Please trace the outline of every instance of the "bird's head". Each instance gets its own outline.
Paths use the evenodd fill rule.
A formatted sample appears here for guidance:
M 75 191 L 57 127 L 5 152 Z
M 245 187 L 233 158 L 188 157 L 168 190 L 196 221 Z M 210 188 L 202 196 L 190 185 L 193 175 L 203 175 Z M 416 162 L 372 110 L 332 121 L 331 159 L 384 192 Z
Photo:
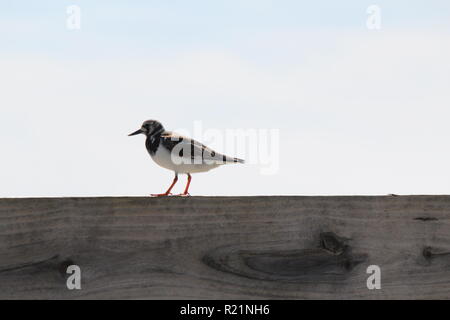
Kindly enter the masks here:
M 140 129 L 128 135 L 131 136 L 139 134 L 144 134 L 147 136 L 155 134 L 155 133 L 164 131 L 164 129 L 161 123 L 155 120 L 146 120 L 142 125 Z

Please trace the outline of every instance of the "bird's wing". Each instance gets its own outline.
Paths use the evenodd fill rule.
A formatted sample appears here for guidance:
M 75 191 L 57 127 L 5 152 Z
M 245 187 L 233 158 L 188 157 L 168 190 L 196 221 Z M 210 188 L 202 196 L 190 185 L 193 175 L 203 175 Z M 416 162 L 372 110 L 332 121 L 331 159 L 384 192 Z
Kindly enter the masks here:
M 167 132 L 161 135 L 161 143 L 176 156 L 182 158 L 183 163 L 198 164 L 221 164 L 238 162 L 243 163 L 243 160 L 226 156 L 216 152 L 203 144 L 193 139 L 170 132 Z

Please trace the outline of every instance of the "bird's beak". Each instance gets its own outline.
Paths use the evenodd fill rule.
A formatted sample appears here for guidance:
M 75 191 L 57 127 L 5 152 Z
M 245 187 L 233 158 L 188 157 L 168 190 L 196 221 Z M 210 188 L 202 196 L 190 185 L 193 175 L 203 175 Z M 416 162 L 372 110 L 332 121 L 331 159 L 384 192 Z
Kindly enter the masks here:
M 144 130 L 140 129 L 136 131 L 128 135 L 128 136 L 132 136 L 143 133 L 143 131 Z

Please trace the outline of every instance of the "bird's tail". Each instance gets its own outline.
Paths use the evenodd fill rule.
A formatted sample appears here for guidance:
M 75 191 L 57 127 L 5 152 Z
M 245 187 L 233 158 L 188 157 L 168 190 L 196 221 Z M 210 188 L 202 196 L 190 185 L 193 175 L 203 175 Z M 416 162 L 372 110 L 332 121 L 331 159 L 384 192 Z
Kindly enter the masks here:
M 226 163 L 242 163 L 242 164 L 246 162 L 242 159 L 230 157 L 224 156 L 223 161 Z
M 230 157 L 223 155 L 217 155 L 216 153 L 216 158 L 220 163 L 221 164 L 241 163 L 245 163 L 246 162 L 242 159 L 231 157 Z

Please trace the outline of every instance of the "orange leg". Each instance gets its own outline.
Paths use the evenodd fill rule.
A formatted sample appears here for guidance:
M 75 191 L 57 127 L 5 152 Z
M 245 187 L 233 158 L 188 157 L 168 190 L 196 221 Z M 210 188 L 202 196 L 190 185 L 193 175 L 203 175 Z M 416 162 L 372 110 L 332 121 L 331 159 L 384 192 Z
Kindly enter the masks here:
M 178 180 L 178 174 L 175 174 L 175 175 L 174 179 L 172 183 L 166 192 L 161 194 L 151 194 L 151 196 L 155 197 L 164 196 L 168 196 L 172 194 L 170 193 L 172 189 Z
M 183 193 L 182 192 L 181 196 L 189 196 L 190 194 L 188 192 L 191 181 L 191 179 L 192 179 L 190 174 L 187 174 L 188 176 L 187 184 L 185 189 Z

